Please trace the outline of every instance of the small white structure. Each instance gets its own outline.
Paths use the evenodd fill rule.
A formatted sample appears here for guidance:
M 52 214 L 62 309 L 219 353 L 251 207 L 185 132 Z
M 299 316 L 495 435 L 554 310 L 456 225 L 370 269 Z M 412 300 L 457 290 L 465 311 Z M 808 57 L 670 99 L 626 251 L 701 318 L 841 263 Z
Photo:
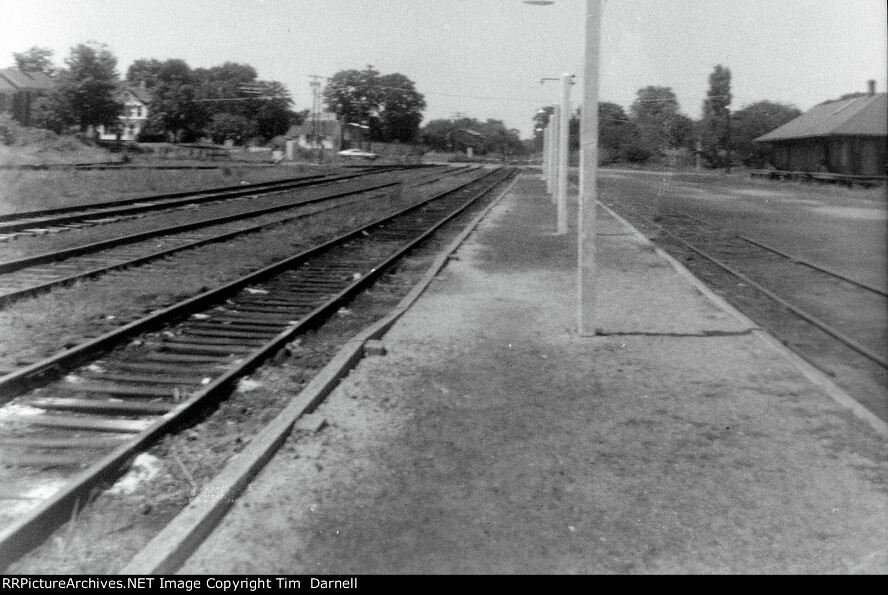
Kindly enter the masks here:
M 150 94 L 143 86 L 126 88 L 122 93 L 122 99 L 124 106 L 124 111 L 119 117 L 120 123 L 115 126 L 99 126 L 99 137 L 103 140 L 112 140 L 135 141 L 147 123 L 149 106 L 151 98 Z
M 301 125 L 292 127 L 286 134 L 287 139 L 294 141 L 295 145 L 303 149 L 322 149 L 330 151 L 337 151 L 341 150 L 343 132 L 341 123 L 335 113 L 325 112 L 316 115 L 310 115 Z

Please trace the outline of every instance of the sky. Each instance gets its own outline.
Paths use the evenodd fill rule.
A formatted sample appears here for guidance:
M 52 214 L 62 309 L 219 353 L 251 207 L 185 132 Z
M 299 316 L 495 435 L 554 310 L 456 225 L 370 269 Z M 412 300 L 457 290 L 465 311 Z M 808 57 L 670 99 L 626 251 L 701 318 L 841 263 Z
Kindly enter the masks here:
M 559 102 L 560 85 L 539 80 L 576 72 L 578 84 L 573 87 L 573 106 L 582 101 L 585 1 L 558 0 L 552 6 L 529 6 L 518 0 L 0 0 L 0 67 L 13 66 L 12 54 L 36 46 L 52 48 L 59 66 L 74 45 L 92 40 L 107 44 L 117 58 L 121 76 L 136 58 L 183 58 L 191 67 L 209 67 L 229 61 L 253 64 L 262 80 L 278 80 L 288 87 L 298 110 L 311 108 L 310 75 L 333 76 L 337 71 L 372 66 L 383 74 L 400 73 L 412 79 L 427 101 L 425 121 L 461 114 L 483 120 L 498 119 L 530 137 L 533 114 L 541 107 Z M 649 85 L 668 86 L 677 94 L 682 113 L 698 119 L 714 65 L 722 64 L 732 71 L 733 110 L 763 99 L 793 104 L 803 110 L 843 94 L 867 89 L 867 80 L 876 79 L 879 93 L 888 90 L 888 15 L 885 0 L 603 0 L 600 99 L 629 108 L 639 89 Z

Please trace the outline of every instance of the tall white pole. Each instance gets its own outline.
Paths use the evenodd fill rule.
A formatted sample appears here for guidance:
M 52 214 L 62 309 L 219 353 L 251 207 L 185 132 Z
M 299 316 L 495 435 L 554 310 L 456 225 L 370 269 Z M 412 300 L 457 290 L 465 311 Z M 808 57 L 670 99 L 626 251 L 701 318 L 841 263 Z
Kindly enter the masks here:
M 598 105 L 601 4 L 601 0 L 587 0 L 584 81 L 584 98 L 581 117 L 582 179 L 579 201 L 578 238 L 578 329 L 581 336 L 595 335 L 595 238 L 597 207 L 598 143 Z
M 552 128 L 551 124 L 546 124 L 546 161 L 545 165 L 546 171 L 546 192 L 550 191 L 552 187 Z
M 551 141 L 552 151 L 550 167 L 552 172 L 551 179 L 551 186 L 549 189 L 550 197 L 553 204 L 557 204 L 557 195 L 559 184 L 559 167 L 558 167 L 560 156 L 560 110 L 560 106 L 556 105 L 550 120 L 553 131 Z
M 559 140 L 559 147 L 557 201 L 557 235 L 567 234 L 568 230 L 567 205 L 568 191 L 569 141 L 570 101 L 570 90 L 572 75 L 566 73 L 561 76 L 562 87 L 559 126 L 560 131 Z
M 548 126 L 542 130 L 542 158 L 541 163 L 542 179 L 547 181 L 548 177 L 548 149 L 549 151 L 548 140 L 549 135 Z

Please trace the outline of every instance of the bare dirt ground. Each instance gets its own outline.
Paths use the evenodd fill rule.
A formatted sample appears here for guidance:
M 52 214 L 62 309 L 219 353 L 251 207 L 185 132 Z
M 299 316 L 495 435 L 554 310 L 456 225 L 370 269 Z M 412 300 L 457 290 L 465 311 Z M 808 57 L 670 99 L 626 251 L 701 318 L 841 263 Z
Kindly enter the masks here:
M 541 199 L 534 206 L 503 203 L 476 244 L 464 250 L 423 298 L 385 338 L 389 354 L 364 360 L 318 410 L 330 424 L 321 433 L 294 436 L 232 510 L 216 533 L 180 571 L 185 573 L 888 573 L 888 456 L 883 439 L 841 409 L 752 336 L 648 336 L 637 334 L 582 339 L 573 335 L 573 242 L 549 234 L 551 204 Z M 631 274 L 631 258 L 601 257 L 606 274 Z M 686 303 L 706 320 L 716 320 L 720 312 L 694 301 Z

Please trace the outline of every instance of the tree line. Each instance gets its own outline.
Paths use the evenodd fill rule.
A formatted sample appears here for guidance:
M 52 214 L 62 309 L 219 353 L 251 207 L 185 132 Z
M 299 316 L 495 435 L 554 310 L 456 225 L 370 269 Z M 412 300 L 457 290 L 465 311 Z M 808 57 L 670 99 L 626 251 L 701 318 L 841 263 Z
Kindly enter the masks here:
M 13 56 L 19 70 L 45 72 L 58 81 L 53 92 L 37 100 L 32 109 L 32 121 L 38 126 L 60 132 L 74 128 L 84 132 L 102 125 L 115 126 L 122 111 L 121 91 L 128 87 L 143 88 L 150 96 L 148 120 L 138 140 L 187 142 L 207 137 L 218 143 L 227 140 L 268 142 L 310 117 L 309 110 L 295 111 L 288 89 L 280 82 L 259 80 L 255 67 L 230 61 L 210 68 L 191 68 L 185 60 L 144 58 L 132 62 L 122 79 L 117 70 L 117 59 L 106 45 L 90 42 L 73 47 L 62 68 L 54 66 L 52 50 L 36 47 Z M 731 112 L 731 70 L 718 64 L 709 77 L 709 86 L 699 121 L 682 114 L 677 98 L 671 87 L 649 86 L 640 89 L 628 112 L 614 102 L 599 103 L 599 150 L 601 163 L 660 163 L 674 166 L 698 156 L 710 167 L 728 167 L 733 161 L 760 167 L 763 157 L 753 140 L 802 114 L 795 106 L 763 100 Z M 342 123 L 362 126 L 373 142 L 420 143 L 437 152 L 464 151 L 470 147 L 478 154 L 508 157 L 542 150 L 542 131 L 548 124 L 554 108 L 542 107 L 534 117 L 534 138 L 522 142 L 518 130 L 508 128 L 500 119 L 483 121 L 460 115 L 447 119 L 434 119 L 421 128 L 426 102 L 413 81 L 401 73 L 382 74 L 370 64 L 362 70 L 342 70 L 328 79 L 322 95 L 325 110 L 336 113 Z M 570 119 L 570 145 L 573 152 L 579 148 L 579 109 Z
M 252 139 L 267 141 L 285 133 L 291 125 L 301 122 L 306 114 L 292 111 L 293 102 L 286 87 L 281 82 L 259 80 L 256 70 L 250 65 L 231 62 L 209 68 L 191 68 L 185 60 L 144 58 L 133 61 L 122 79 L 117 69 L 118 60 L 106 45 L 93 42 L 73 46 L 60 69 L 52 61 L 53 51 L 37 47 L 13 55 L 18 70 L 43 72 L 54 77 L 57 84 L 52 92 L 36 100 L 32 108 L 32 121 L 34 125 L 61 133 L 75 129 L 83 133 L 96 130 L 99 126 L 116 126 L 123 111 L 123 92 L 128 88 L 144 89 L 149 97 L 148 118 L 138 140 L 189 142 L 207 136 L 218 142 L 228 139 L 243 142 Z
M 648 86 L 639 90 L 627 113 L 620 105 L 608 102 L 599 103 L 599 159 L 602 164 L 623 163 L 675 165 L 694 158 L 698 153 L 707 167 L 728 167 L 732 162 L 757 167 L 764 163 L 765 156 L 753 140 L 802 114 L 796 106 L 764 100 L 753 103 L 733 112 L 729 108 L 732 101 L 730 69 L 718 64 L 709 77 L 709 87 L 702 108 L 702 118 L 696 121 L 681 113 L 677 97 L 670 87 Z M 543 130 L 548 124 L 553 112 L 553 107 L 542 107 L 534 117 L 535 134 L 532 145 L 533 150 L 541 151 Z M 570 144 L 572 152 L 579 149 L 579 109 L 570 120 Z

